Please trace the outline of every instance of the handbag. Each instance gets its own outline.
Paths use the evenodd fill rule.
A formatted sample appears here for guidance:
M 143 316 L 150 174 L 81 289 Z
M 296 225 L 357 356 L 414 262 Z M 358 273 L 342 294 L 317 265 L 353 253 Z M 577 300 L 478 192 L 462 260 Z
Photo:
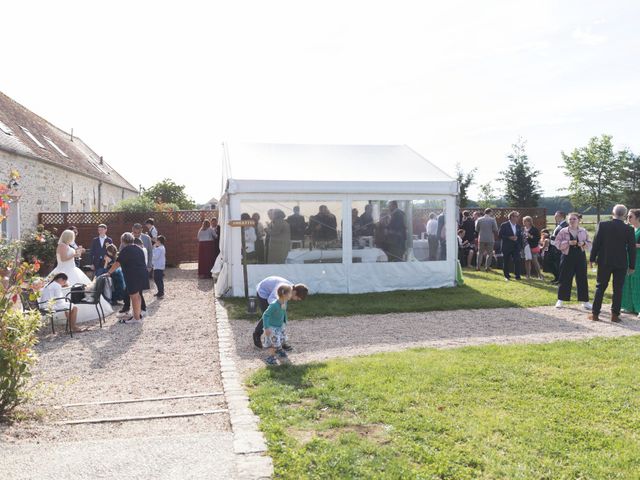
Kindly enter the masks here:
M 70 299 L 71 303 L 80 303 L 84 300 L 85 296 L 85 284 L 77 283 L 72 286 L 70 290 Z
M 541 250 L 541 248 L 540 246 L 536 246 L 536 247 L 531 248 L 531 253 L 534 254 L 540 254 Z

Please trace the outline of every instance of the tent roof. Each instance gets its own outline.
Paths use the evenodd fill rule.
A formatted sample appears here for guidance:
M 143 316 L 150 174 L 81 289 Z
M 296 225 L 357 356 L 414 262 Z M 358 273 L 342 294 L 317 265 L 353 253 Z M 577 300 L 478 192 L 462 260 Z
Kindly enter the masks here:
M 224 169 L 225 184 L 229 193 L 297 192 L 320 193 L 328 192 L 339 193 L 366 193 L 370 191 L 386 191 L 390 193 L 457 193 L 456 181 L 406 145 L 378 146 L 266 144 L 235 144 L 225 144 Z

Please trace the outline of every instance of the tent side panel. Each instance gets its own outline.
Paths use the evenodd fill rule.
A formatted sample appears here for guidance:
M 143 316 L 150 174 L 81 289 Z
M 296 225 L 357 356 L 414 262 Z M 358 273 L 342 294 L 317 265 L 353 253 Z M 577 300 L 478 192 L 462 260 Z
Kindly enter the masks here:
M 256 292 L 256 286 L 260 281 L 269 276 L 281 276 L 295 283 L 305 283 L 309 288 L 311 293 L 327 293 L 331 294 L 348 293 L 346 269 L 345 265 L 339 264 L 285 264 L 281 265 L 248 265 L 249 290 L 249 294 L 253 296 Z M 238 291 L 234 290 L 234 296 L 243 296 L 242 290 Z
M 380 292 L 398 290 L 418 290 L 453 286 L 455 278 L 451 276 L 450 261 L 440 261 L 438 262 L 408 262 L 370 263 L 352 264 L 350 269 L 351 273 L 350 280 L 351 293 Z

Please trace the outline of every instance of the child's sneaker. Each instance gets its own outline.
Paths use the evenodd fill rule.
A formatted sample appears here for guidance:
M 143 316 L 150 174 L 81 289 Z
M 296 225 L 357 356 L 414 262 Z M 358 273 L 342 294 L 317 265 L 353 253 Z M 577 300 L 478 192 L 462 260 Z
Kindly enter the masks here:
M 276 352 L 280 360 L 280 363 L 283 364 L 289 364 L 290 362 L 287 353 L 283 350 L 279 350 Z
M 278 363 L 275 356 L 270 356 L 266 358 L 265 363 L 268 365 L 278 365 Z

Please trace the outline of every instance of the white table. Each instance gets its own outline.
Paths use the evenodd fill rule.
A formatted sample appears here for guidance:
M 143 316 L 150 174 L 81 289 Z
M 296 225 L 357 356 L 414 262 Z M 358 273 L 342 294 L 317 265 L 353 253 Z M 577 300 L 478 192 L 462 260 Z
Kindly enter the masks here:
M 289 252 L 286 261 L 287 264 L 298 264 L 315 262 L 319 263 L 323 261 L 341 261 L 343 253 L 342 249 L 333 249 L 325 250 L 315 249 L 311 250 L 307 249 L 294 249 Z M 388 259 L 384 251 L 378 248 L 366 248 L 362 249 L 352 249 L 352 258 L 359 258 L 362 263 L 388 262 Z
M 428 253 L 429 249 L 428 240 L 413 240 L 413 252 L 416 259 L 420 261 L 424 261 L 428 260 Z

